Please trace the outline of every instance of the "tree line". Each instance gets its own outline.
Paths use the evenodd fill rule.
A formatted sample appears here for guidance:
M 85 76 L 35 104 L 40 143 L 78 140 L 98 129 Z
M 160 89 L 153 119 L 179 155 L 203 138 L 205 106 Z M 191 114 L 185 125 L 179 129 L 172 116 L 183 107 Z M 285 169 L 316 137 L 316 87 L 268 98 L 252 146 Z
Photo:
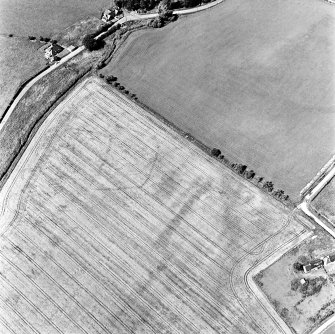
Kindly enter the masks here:
M 251 180 L 255 179 L 257 186 L 263 189 L 269 193 L 274 197 L 284 201 L 289 201 L 289 195 L 286 195 L 284 191 L 280 189 L 275 190 L 274 185 L 272 181 L 265 181 L 261 175 L 256 178 L 256 173 L 252 170 L 247 170 L 247 165 L 234 163 L 230 163 L 228 159 L 221 154 L 221 149 L 213 148 L 210 152 L 212 156 L 217 158 L 225 163 L 229 167 L 233 170 L 238 174 L 245 177 L 246 179 Z

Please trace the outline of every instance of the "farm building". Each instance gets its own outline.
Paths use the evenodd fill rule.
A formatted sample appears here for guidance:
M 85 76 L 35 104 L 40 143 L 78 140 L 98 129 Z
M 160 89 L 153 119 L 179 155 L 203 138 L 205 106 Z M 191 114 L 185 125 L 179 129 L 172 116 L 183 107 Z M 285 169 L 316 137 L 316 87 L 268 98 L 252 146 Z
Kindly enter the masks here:
M 313 270 L 319 269 L 323 267 L 324 261 L 323 263 L 323 259 L 317 259 L 309 262 L 308 264 L 304 265 L 303 264 L 303 269 L 305 273 L 307 273 Z
M 47 60 L 52 61 L 56 61 L 61 59 L 70 53 L 74 48 L 74 47 L 65 48 L 56 43 L 52 44 L 53 43 L 46 43 L 42 48 L 41 46 L 40 51 L 44 53 L 44 56 Z
M 119 15 L 120 15 L 120 9 L 117 7 L 114 8 L 106 9 L 103 13 L 101 17 L 101 20 L 107 23 L 112 21 L 117 18 L 115 17 Z
M 50 44 L 45 50 L 45 58 L 51 61 L 53 61 L 57 60 L 58 55 L 65 49 L 61 46 L 55 43 L 56 44 Z

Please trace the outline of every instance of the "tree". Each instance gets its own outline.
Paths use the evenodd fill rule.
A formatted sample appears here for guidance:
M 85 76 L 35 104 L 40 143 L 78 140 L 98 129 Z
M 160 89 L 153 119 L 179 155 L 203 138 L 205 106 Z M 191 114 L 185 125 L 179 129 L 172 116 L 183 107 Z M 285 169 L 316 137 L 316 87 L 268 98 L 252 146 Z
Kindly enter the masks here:
M 247 166 L 246 165 L 238 164 L 236 167 L 236 171 L 240 174 L 242 175 L 246 170 Z
M 268 190 L 268 192 L 272 192 L 274 188 L 274 186 L 272 182 L 270 181 L 266 181 L 263 186 L 263 188 Z
M 96 50 L 102 47 L 103 43 L 101 40 L 98 40 L 94 39 L 94 36 L 90 34 L 87 34 L 83 39 L 82 44 L 90 51 Z
M 284 191 L 279 189 L 277 190 L 273 193 L 274 196 L 280 199 L 282 199 L 282 198 L 284 195 Z
M 214 147 L 211 151 L 211 155 L 217 157 L 221 154 L 221 151 L 219 149 L 215 148 Z
M 252 170 L 250 170 L 246 172 L 245 175 L 247 179 L 253 179 L 255 175 L 255 172 Z

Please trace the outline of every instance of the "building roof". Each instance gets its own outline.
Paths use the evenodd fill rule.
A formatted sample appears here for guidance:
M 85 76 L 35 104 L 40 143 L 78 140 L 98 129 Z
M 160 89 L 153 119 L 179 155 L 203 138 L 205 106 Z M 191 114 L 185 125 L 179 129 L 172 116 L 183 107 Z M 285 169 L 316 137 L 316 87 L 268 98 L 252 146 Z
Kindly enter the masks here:
M 53 44 L 52 46 L 52 50 L 51 48 L 53 55 L 55 55 L 63 51 L 64 49 L 64 48 L 57 44 Z
M 62 49 L 64 50 L 62 51 L 56 55 L 58 56 L 56 57 L 63 58 L 64 57 L 70 53 L 70 51 L 66 49 Z
M 307 272 L 313 269 L 318 268 L 322 266 L 323 266 L 323 260 L 322 259 L 318 259 L 314 260 L 310 261 L 311 262 L 305 265 L 303 265 L 304 271 L 308 271 Z

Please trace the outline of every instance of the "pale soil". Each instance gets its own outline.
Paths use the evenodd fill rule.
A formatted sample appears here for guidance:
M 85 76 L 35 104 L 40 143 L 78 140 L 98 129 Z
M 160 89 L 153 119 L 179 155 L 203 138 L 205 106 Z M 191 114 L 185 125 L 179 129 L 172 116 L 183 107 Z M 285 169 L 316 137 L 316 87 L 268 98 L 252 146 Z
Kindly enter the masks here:
M 12 38 L 0 36 L 0 50 L 1 48 L 0 58 L 0 119 L 7 106 L 13 97 L 20 84 L 21 83 L 33 76 L 45 67 L 47 63 L 43 53 L 39 52 L 38 50 L 43 44 L 36 42 L 31 42 L 27 39 L 19 38 Z
M 318 195 L 312 202 L 312 206 L 320 213 L 324 215 L 329 219 L 335 224 L 335 179 L 333 178 L 322 190 Z
M 307 274 L 294 271 L 293 266 L 294 263 L 304 258 L 309 260 L 322 257 L 335 252 L 335 241 L 331 236 L 320 230 L 316 230 L 316 237 L 310 238 L 286 254 L 256 277 L 256 281 L 261 283 L 259 285 L 273 305 L 289 326 L 291 326 L 297 334 L 309 333 L 314 329 L 325 319 L 335 311 L 335 282 L 334 277 L 327 274 L 324 269 L 320 269 Z M 316 278 L 314 277 L 323 277 L 328 280 L 322 287 L 320 292 L 312 296 L 304 297 L 300 291 L 293 291 L 291 288 L 291 282 L 296 279 Z
M 209 146 L 220 148 L 231 161 L 243 163 L 296 199 L 302 189 L 333 154 L 335 138 L 334 132 L 335 112 L 334 106 L 335 56 L 335 7 L 322 1 L 308 0 L 228 0 L 210 10 L 180 19 L 164 28 L 133 33 L 107 68 L 102 69 L 102 73 L 115 75 L 123 85 L 138 96 L 139 100 Z
M 263 258 L 304 234 L 303 218 L 293 215 L 288 209 L 236 175 L 148 113 L 97 79 L 90 79 L 82 83 L 54 110 L 34 137 L 0 194 L 0 332 L 31 333 L 35 330 L 44 333 L 105 333 L 109 332 L 122 333 L 282 333 L 278 327 L 246 284 L 246 273 Z

